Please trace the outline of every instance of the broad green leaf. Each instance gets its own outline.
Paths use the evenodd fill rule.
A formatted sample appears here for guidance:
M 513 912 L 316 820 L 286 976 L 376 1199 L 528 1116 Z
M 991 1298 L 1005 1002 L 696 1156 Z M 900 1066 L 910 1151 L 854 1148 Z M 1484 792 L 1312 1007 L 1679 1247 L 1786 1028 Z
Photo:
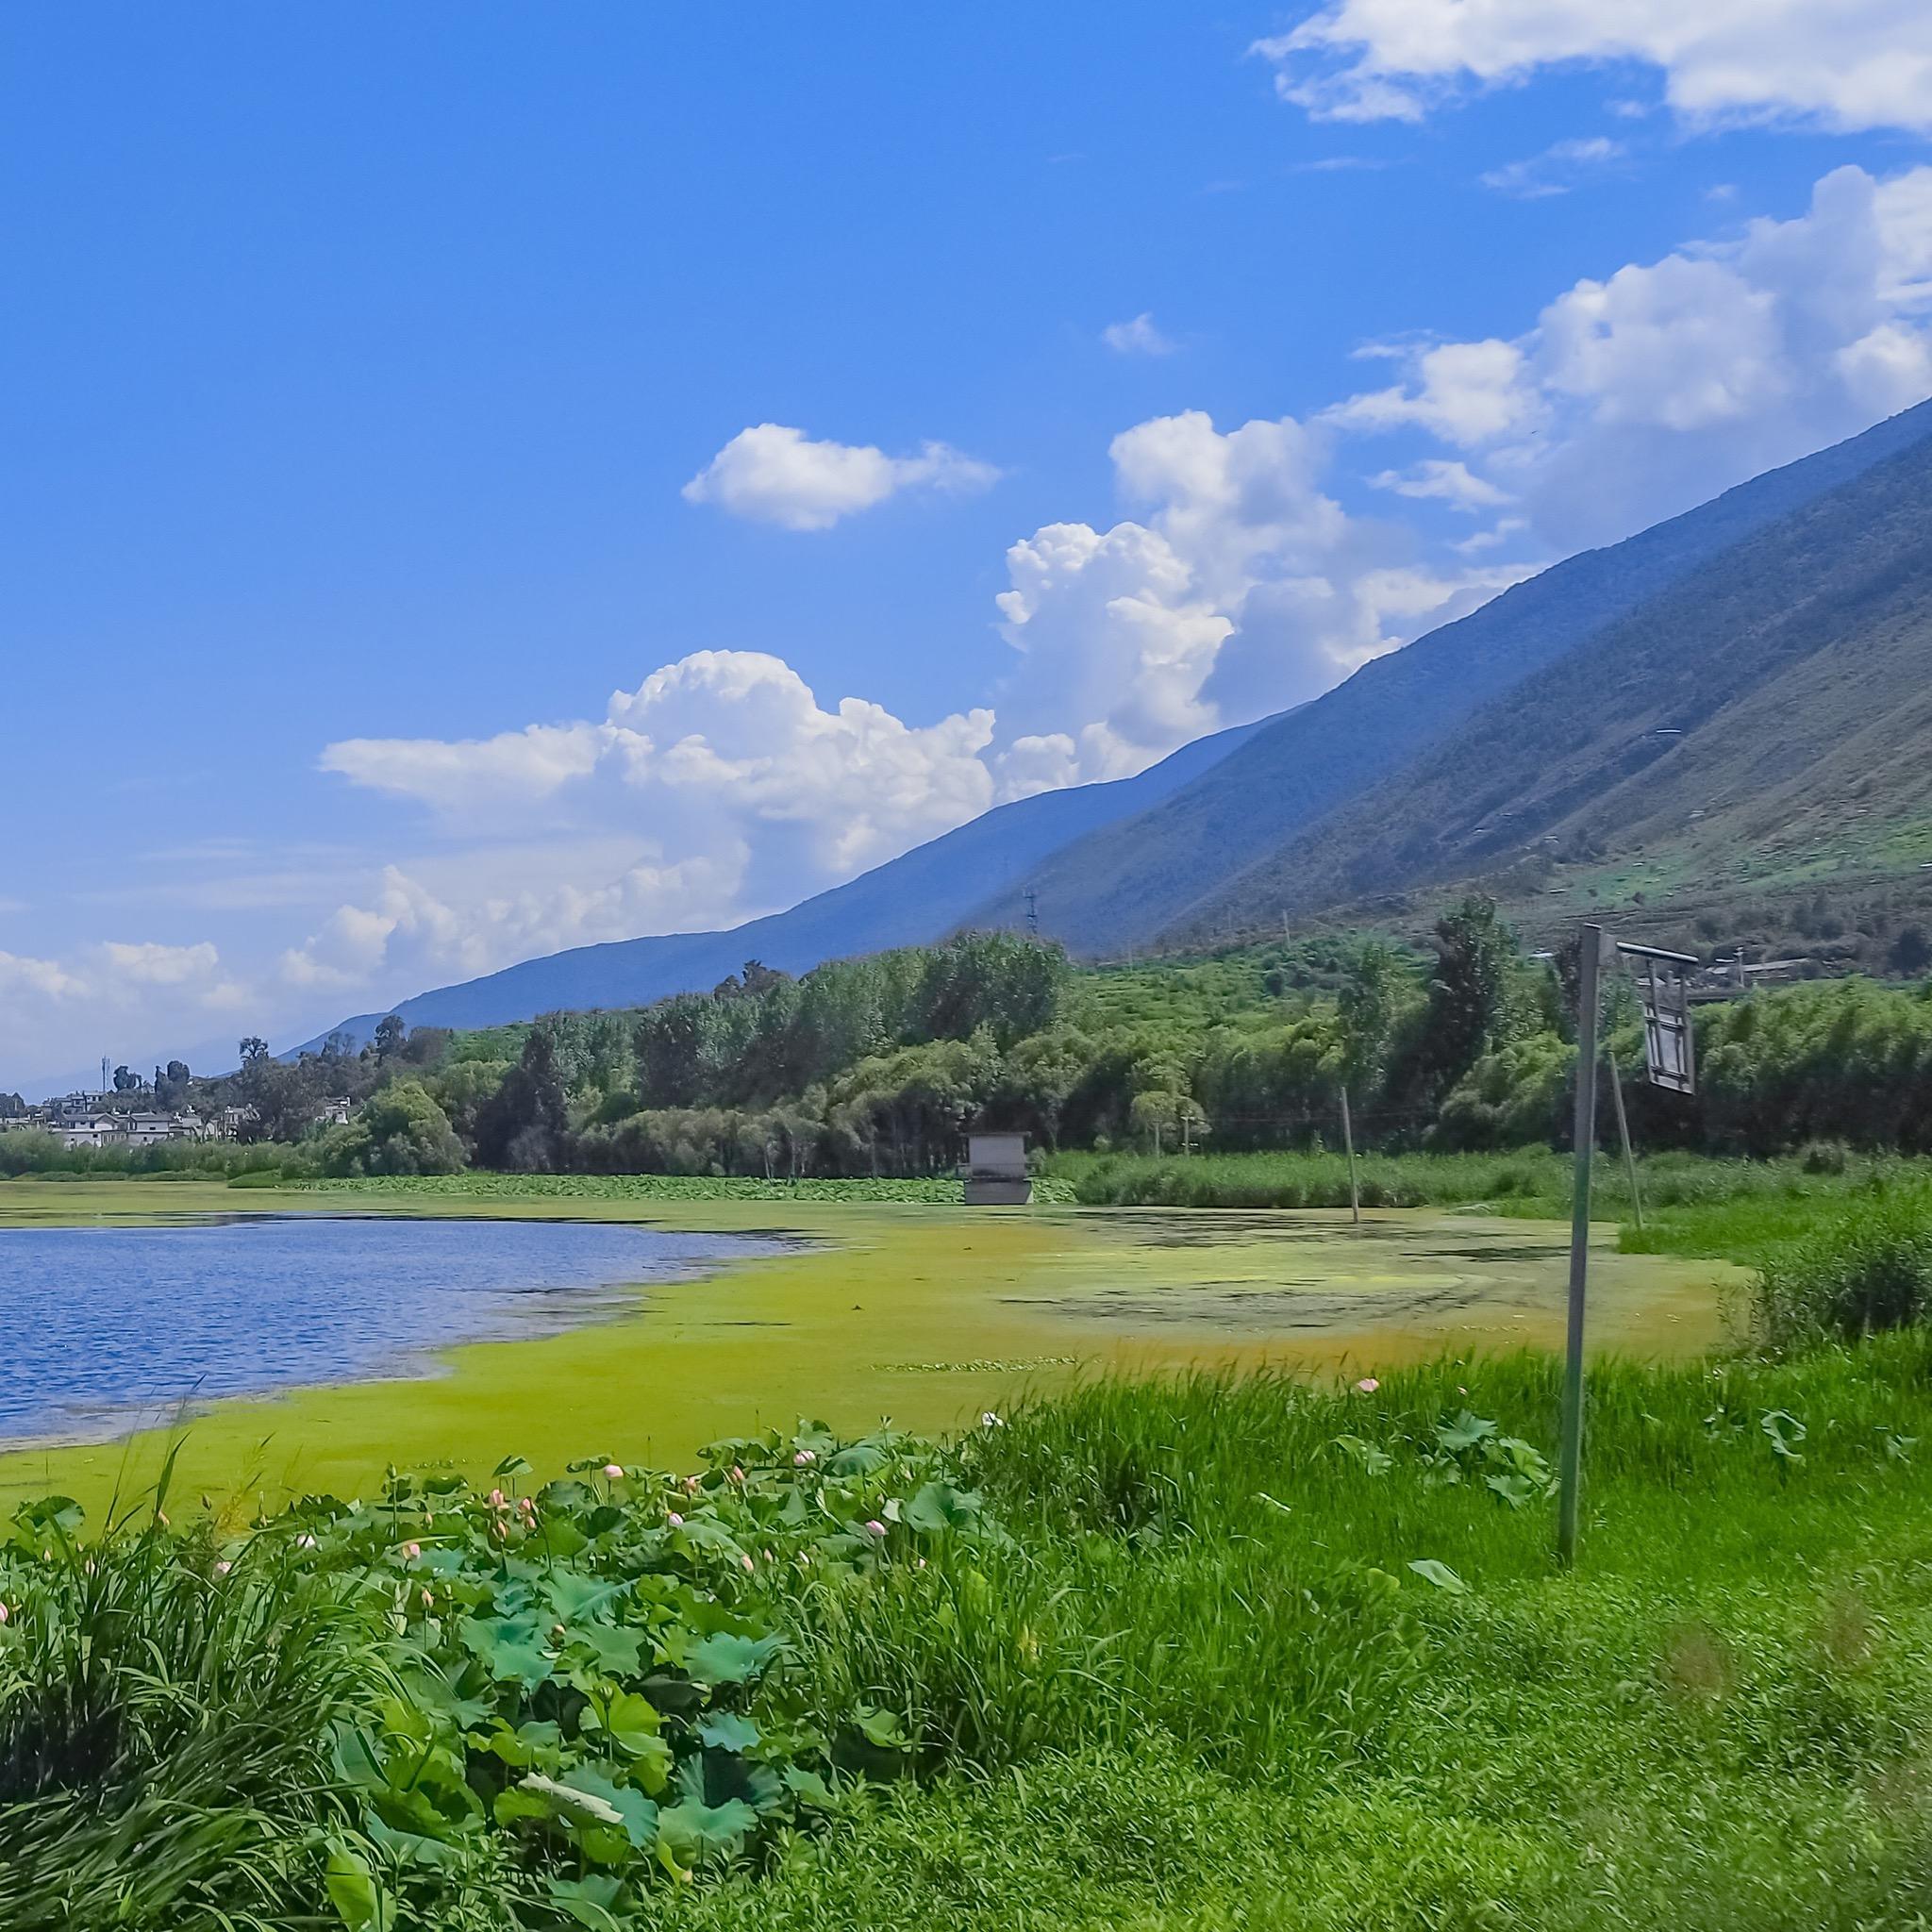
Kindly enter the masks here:
M 530 1689 L 546 1680 L 552 1674 L 552 1660 L 544 1652 L 535 1620 L 524 1617 L 463 1618 L 458 1626 L 464 1645 L 496 1682 L 516 1682 Z
M 891 1711 L 874 1708 L 862 1708 L 855 1714 L 855 1722 L 869 1742 L 883 1749 L 903 1749 L 909 1746 L 910 1740 L 899 1714 Z
M 627 1827 L 624 1812 L 599 1793 L 572 1786 L 538 1773 L 527 1774 L 514 1789 L 538 1807 L 534 1814 L 522 1806 L 511 1807 L 523 1815 L 547 1816 L 565 1823 L 598 1824 L 620 1828 Z M 496 1802 L 500 1817 L 511 1793 L 507 1790 Z
M 900 1518 L 910 1527 L 924 1534 L 940 1534 L 973 1520 L 979 1511 L 983 1500 L 977 1492 L 957 1490 L 942 1482 L 934 1480 L 925 1482 L 903 1507 Z
M 599 1624 L 590 1624 L 571 1631 L 569 1641 L 572 1645 L 588 1650 L 604 1674 L 610 1676 L 633 1676 L 639 1672 L 644 1633 L 632 1627 Z
M 588 1545 L 590 1540 L 575 1523 L 560 1515 L 540 1516 L 537 1532 L 526 1541 L 525 1549 L 540 1551 L 553 1560 L 567 1561 L 581 1553 Z
M 698 1683 L 712 1687 L 748 1682 L 758 1674 L 782 1647 L 782 1640 L 773 1637 L 750 1639 L 728 1632 L 718 1632 L 708 1636 L 691 1649 L 688 1661 L 689 1674 Z
M 611 1910 L 621 1892 L 619 1881 L 605 1874 L 592 1874 L 585 1878 L 571 1880 L 550 1878 L 544 1884 L 552 1907 L 590 1932 L 622 1932 L 621 1923 Z
M 700 1740 L 708 1747 L 730 1752 L 744 1752 L 757 1747 L 760 1735 L 757 1727 L 750 1720 L 734 1713 L 722 1711 L 711 1714 L 700 1727 Z
M 1393 1465 L 1393 1457 L 1384 1449 L 1357 1435 L 1345 1434 L 1333 1439 L 1333 1445 L 1369 1474 L 1379 1475 L 1387 1473 Z
M 640 1792 L 618 1781 L 608 1774 L 616 1768 L 580 1765 L 566 1773 L 558 1782 L 562 1787 L 603 1805 L 614 1815 L 633 1849 L 646 1850 L 655 1842 L 659 1808 Z
M 512 1729 L 507 1724 L 500 1724 L 489 1740 L 486 1748 L 507 1765 L 520 1769 L 534 1767 L 547 1770 L 555 1767 L 561 1743 L 561 1731 L 558 1723 L 547 1721 L 529 1721 Z
M 786 1767 L 783 1773 L 783 1784 L 801 1803 L 822 1807 L 831 1805 L 834 1795 L 820 1774 L 800 1765 L 792 1764 Z
M 1453 1571 L 1437 1559 L 1417 1559 L 1409 1562 L 1407 1567 L 1423 1579 L 1453 1595 L 1467 1593 L 1468 1585 Z
M 398 1864 L 445 1868 L 458 1864 L 466 1854 L 460 1847 L 441 1838 L 392 1828 L 378 1816 L 372 1813 L 363 1820 L 367 1836 Z
M 758 1824 L 757 1814 L 743 1802 L 734 1799 L 715 1807 L 691 1799 L 658 1813 L 658 1826 L 660 1842 L 679 1863 L 689 1868 L 710 1859 L 727 1857 L 736 1853 Z
M 1497 1426 L 1495 1421 L 1479 1418 L 1464 1407 L 1453 1421 L 1436 1425 L 1434 1433 L 1441 1446 L 1452 1455 L 1471 1449 L 1494 1433 Z
M 350 1847 L 339 1841 L 331 1841 L 325 1869 L 325 1883 L 328 1896 L 347 1932 L 386 1932 L 392 1921 L 385 1893 L 365 1859 Z
M 611 1581 L 565 1570 L 557 1572 L 544 1580 L 543 1591 L 558 1620 L 569 1624 L 599 1620 L 609 1621 L 617 1603 L 630 1588 L 625 1580 Z

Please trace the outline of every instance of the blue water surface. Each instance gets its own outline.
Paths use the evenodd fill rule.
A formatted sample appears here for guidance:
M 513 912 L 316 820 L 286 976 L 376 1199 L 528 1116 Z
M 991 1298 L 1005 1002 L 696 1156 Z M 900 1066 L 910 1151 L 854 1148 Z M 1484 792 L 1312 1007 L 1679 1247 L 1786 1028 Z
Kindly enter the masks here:
M 458 1341 L 525 1338 L 637 1306 L 636 1285 L 676 1279 L 781 1247 L 780 1241 L 588 1223 L 267 1215 L 146 1226 L 0 1229 L 0 1440 L 97 1440 L 209 1399 L 311 1384 L 430 1372 L 425 1352 Z

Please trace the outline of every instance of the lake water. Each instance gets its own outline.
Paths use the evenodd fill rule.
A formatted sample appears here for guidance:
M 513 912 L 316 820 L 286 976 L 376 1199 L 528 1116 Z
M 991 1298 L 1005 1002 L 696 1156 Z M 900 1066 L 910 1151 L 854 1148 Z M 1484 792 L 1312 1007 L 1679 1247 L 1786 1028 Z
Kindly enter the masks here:
M 636 1306 L 637 1285 L 677 1279 L 784 1247 L 783 1241 L 589 1223 L 301 1216 L 249 1217 L 167 1225 L 0 1229 L 0 1440 L 98 1439 L 211 1398 L 311 1384 L 427 1372 L 426 1352 L 457 1341 L 523 1339 Z

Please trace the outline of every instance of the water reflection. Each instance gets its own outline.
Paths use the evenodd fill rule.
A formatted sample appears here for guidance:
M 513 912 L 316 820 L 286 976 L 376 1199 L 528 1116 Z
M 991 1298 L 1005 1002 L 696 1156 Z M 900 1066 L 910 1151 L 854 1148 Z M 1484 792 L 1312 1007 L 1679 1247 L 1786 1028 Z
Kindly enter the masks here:
M 636 1286 L 685 1277 L 729 1261 L 779 1251 L 784 1241 L 590 1223 L 301 1216 L 247 1217 L 158 1226 L 0 1229 L 0 1440 L 98 1439 L 192 1401 L 318 1383 L 426 1372 L 425 1352 L 456 1341 L 515 1339 L 597 1318 L 636 1303 Z

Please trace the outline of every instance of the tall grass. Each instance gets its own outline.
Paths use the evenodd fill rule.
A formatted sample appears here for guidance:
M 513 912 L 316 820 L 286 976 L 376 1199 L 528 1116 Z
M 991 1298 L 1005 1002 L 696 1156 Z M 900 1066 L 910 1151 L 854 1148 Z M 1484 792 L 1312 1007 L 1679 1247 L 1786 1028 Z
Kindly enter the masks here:
M 18 1638 L 0 1650 L 0 1923 L 11 1932 L 73 1932 L 73 1927 L 284 1927 L 291 1895 L 314 1892 L 319 1833 L 347 1816 L 333 1800 L 327 1757 L 334 1719 L 373 1697 L 380 1682 L 379 1624 L 346 1582 L 291 1566 L 287 1537 L 256 1537 L 239 1551 L 224 1587 L 216 1588 L 212 1537 L 174 1538 L 153 1520 L 82 1541 L 71 1514 L 44 1507 L 16 1522 L 14 1541 L 42 1543 L 29 1613 L 11 1606 Z
M 225 1178 L 250 1174 L 308 1174 L 315 1172 L 313 1150 L 284 1143 L 242 1144 L 235 1141 L 175 1140 L 145 1147 L 68 1147 L 57 1137 L 44 1131 L 0 1127 L 0 1179 L 33 1177 L 55 1179 L 133 1177 L 174 1178 Z
M 1932 1314 L 1932 1211 L 1916 1200 L 1890 1198 L 1873 1201 L 1774 1251 L 1768 1256 L 1756 1283 L 1756 1307 L 1767 1340 L 1781 1349 L 1800 1348 L 1828 1341 L 1856 1341 L 1882 1332 L 1923 1325 Z

